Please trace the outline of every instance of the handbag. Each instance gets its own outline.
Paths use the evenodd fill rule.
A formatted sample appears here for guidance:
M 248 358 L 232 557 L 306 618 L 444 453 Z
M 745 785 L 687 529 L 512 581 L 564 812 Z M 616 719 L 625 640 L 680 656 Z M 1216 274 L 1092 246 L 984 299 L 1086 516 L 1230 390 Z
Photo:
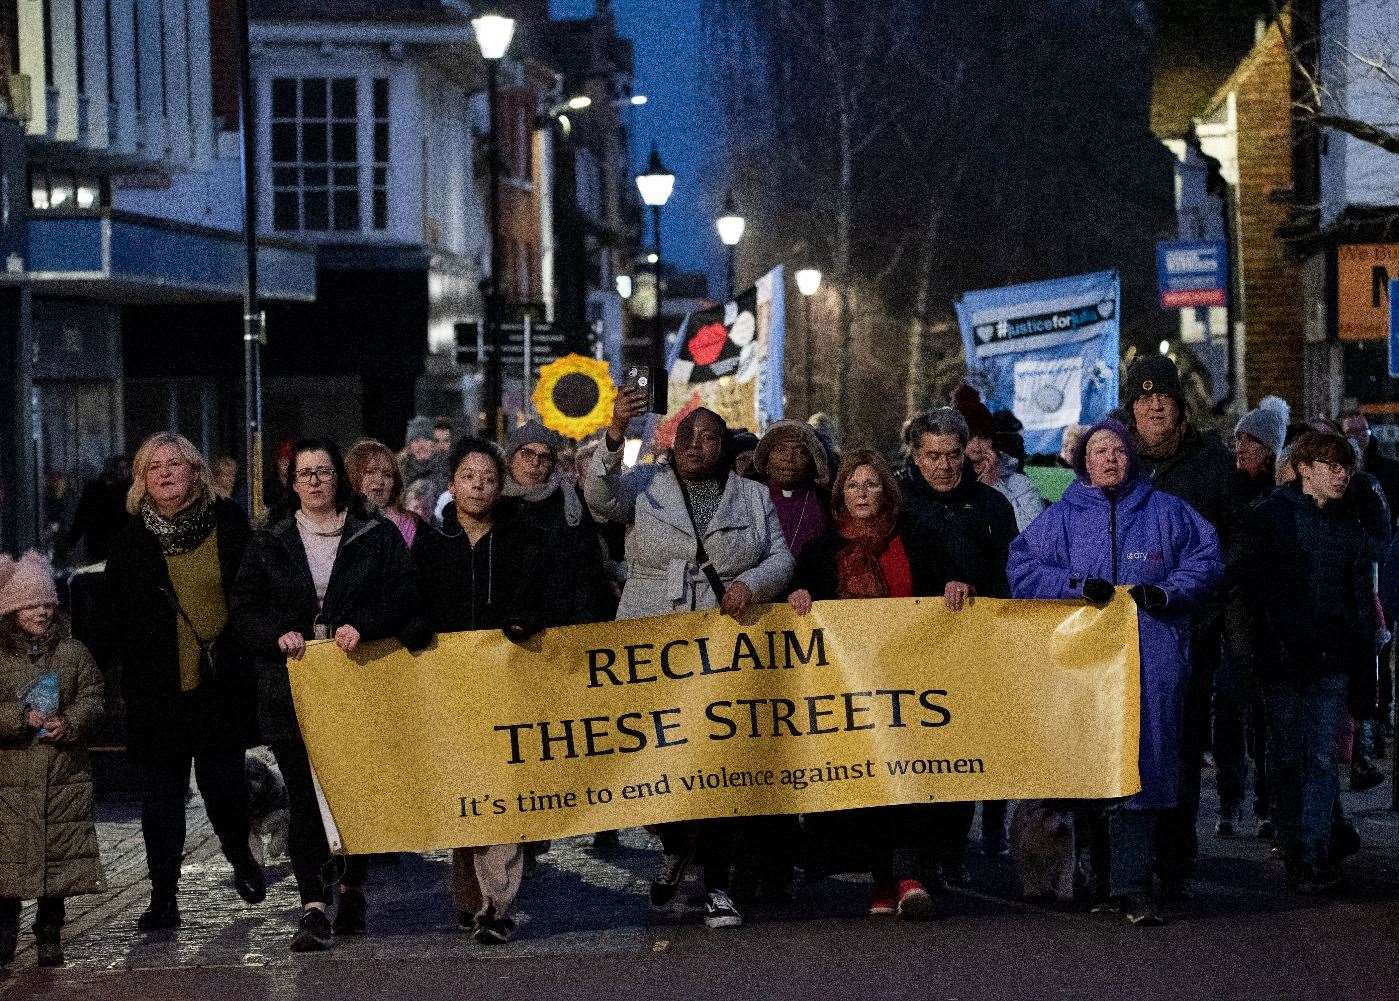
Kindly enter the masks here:
M 717 571 L 706 552 L 701 533 L 696 523 L 688 491 L 682 479 L 677 474 L 676 478 L 689 519 L 696 538 L 695 562 L 715 593 L 717 602 L 722 603 L 726 590 L 725 586 Z
M 207 639 L 201 635 L 188 614 L 183 608 L 178 599 L 169 589 L 161 586 L 160 590 L 177 614 L 184 622 L 195 639 L 199 650 L 198 671 L 201 684 L 212 682 L 218 678 L 219 664 L 215 647 L 218 641 L 218 636 Z

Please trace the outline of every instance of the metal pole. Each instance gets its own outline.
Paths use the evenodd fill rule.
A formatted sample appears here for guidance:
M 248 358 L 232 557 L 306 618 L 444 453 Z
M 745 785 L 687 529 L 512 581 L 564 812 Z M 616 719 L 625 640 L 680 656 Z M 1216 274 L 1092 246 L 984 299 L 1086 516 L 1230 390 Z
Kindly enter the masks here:
M 532 416 L 532 375 L 533 359 L 532 330 L 532 318 L 527 310 L 522 318 L 522 354 L 523 366 L 522 379 L 524 407 L 526 411 L 526 416 Z
M 504 441 L 502 345 L 500 322 L 500 288 L 502 267 L 500 213 L 501 169 L 496 115 L 497 107 L 499 60 L 487 60 L 488 133 L 489 161 L 490 269 L 487 303 L 487 338 L 488 352 L 486 366 L 487 398 L 485 434 L 494 436 L 497 441 Z
M 651 361 L 650 365 L 653 384 L 653 411 L 664 415 L 668 410 L 668 375 L 665 362 L 666 355 L 662 316 L 661 258 L 662 250 L 660 219 L 660 206 L 654 204 L 652 208 L 655 254 L 653 273 L 655 296 L 653 320 Z
M 728 297 L 731 302 L 736 296 L 736 247 L 731 244 L 728 248 L 727 266 L 728 264 Z
M 236 0 L 239 41 L 241 164 L 244 195 L 244 232 L 246 267 L 243 308 L 244 360 L 245 464 L 249 513 L 255 520 L 263 515 L 263 420 L 261 378 L 261 348 L 265 341 L 265 317 L 258 300 L 258 260 L 257 227 L 258 212 L 257 167 L 254 103 L 250 62 L 250 28 L 248 0 Z
M 811 323 L 811 296 L 803 295 L 803 325 L 805 398 L 809 417 L 816 412 L 813 396 L 813 366 L 812 362 L 813 346 Z

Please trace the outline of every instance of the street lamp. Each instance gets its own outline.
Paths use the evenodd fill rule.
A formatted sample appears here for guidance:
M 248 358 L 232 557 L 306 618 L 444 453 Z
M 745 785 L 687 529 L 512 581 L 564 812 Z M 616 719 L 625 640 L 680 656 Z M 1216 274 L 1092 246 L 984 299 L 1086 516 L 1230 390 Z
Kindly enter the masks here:
M 655 293 L 650 367 L 654 391 L 653 410 L 658 413 L 666 413 L 668 408 L 667 394 L 668 378 L 665 362 L 665 348 L 661 312 L 661 256 L 662 250 L 660 220 L 661 209 L 670 197 L 674 189 L 675 177 L 661 162 L 657 146 L 654 142 L 645 172 L 636 177 L 637 186 L 644 203 L 651 208 L 655 251 L 653 266 Z
M 716 221 L 716 228 L 722 243 L 727 247 L 728 289 L 729 298 L 732 300 L 736 293 L 736 248 L 743 236 L 747 222 L 739 211 L 731 188 L 727 193 L 723 213 Z
M 501 319 L 500 314 L 500 282 L 502 269 L 500 211 L 501 168 L 496 120 L 499 64 L 509 47 L 515 28 L 514 19 L 488 12 L 472 20 L 472 24 L 481 54 L 487 65 L 487 134 L 489 174 L 490 250 L 490 271 L 486 307 L 487 311 L 486 422 L 483 433 L 501 438 L 504 434 Z
M 803 268 L 794 273 L 799 292 L 803 298 L 803 325 L 805 394 L 809 417 L 815 410 L 813 404 L 813 343 L 811 321 L 811 298 L 819 291 L 823 277 L 821 271 L 813 268 Z
M 618 295 L 623 299 L 630 299 L 633 293 L 633 280 L 631 276 L 626 274 L 618 274 L 615 279 L 615 284 Z

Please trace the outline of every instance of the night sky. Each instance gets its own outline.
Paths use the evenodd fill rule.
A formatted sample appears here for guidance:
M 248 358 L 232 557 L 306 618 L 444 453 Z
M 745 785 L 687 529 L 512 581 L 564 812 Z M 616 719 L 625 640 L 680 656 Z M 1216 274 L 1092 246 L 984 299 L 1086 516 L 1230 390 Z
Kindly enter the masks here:
M 722 250 L 713 223 L 723 199 L 723 181 L 717 159 L 711 152 L 717 118 L 709 110 L 705 81 L 700 76 L 703 37 L 699 23 L 701 0 L 614 0 L 619 33 L 635 45 L 634 91 L 648 95 L 650 104 L 630 111 L 634 167 L 643 164 L 653 140 L 658 142 L 663 163 L 677 176 L 675 191 L 661 214 L 665 259 L 685 270 L 704 270 L 711 276 L 711 288 L 722 287 Z M 595 12 L 595 0 L 551 0 L 552 14 L 558 18 L 588 17 Z

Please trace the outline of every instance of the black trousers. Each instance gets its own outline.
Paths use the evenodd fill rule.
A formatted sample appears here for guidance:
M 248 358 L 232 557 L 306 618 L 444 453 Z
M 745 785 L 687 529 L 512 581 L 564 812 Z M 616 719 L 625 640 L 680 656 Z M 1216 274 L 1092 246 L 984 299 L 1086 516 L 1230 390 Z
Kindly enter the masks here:
M 249 809 L 244 757 L 242 749 L 223 749 L 134 762 L 142 791 L 142 830 L 153 893 L 174 897 L 177 890 L 186 835 L 185 812 L 191 763 L 207 814 L 227 860 L 237 868 L 253 863 L 249 845 Z
M 289 820 L 288 850 L 303 907 L 311 903 L 329 904 L 332 889 L 336 882 L 356 889 L 364 884 L 367 873 L 368 856 L 349 856 L 345 858 L 343 872 L 337 872 L 338 866 L 334 865 L 326 836 L 316 795 L 308 756 L 304 743 L 298 739 L 273 742 L 270 746 L 287 787 Z
M 707 892 L 729 890 L 730 870 L 734 853 L 734 842 L 743 821 L 734 817 L 705 820 L 676 822 L 657 825 L 656 830 L 666 854 L 677 855 L 689 850 L 702 869 L 704 888 Z
M 33 925 L 34 930 L 45 928 L 59 928 L 64 924 L 66 917 L 64 897 L 43 897 L 38 899 L 37 911 Z M 0 927 L 7 927 L 18 930 L 22 901 L 14 898 L 0 898 Z
M 1191 651 L 1192 673 L 1187 685 L 1180 742 L 1177 806 L 1155 813 L 1157 827 L 1154 838 L 1154 870 L 1166 883 L 1181 884 L 1192 879 L 1198 852 L 1197 824 L 1203 756 L 1210 738 L 1210 706 L 1214 680 L 1223 652 L 1222 615 L 1211 624 L 1193 632 Z

